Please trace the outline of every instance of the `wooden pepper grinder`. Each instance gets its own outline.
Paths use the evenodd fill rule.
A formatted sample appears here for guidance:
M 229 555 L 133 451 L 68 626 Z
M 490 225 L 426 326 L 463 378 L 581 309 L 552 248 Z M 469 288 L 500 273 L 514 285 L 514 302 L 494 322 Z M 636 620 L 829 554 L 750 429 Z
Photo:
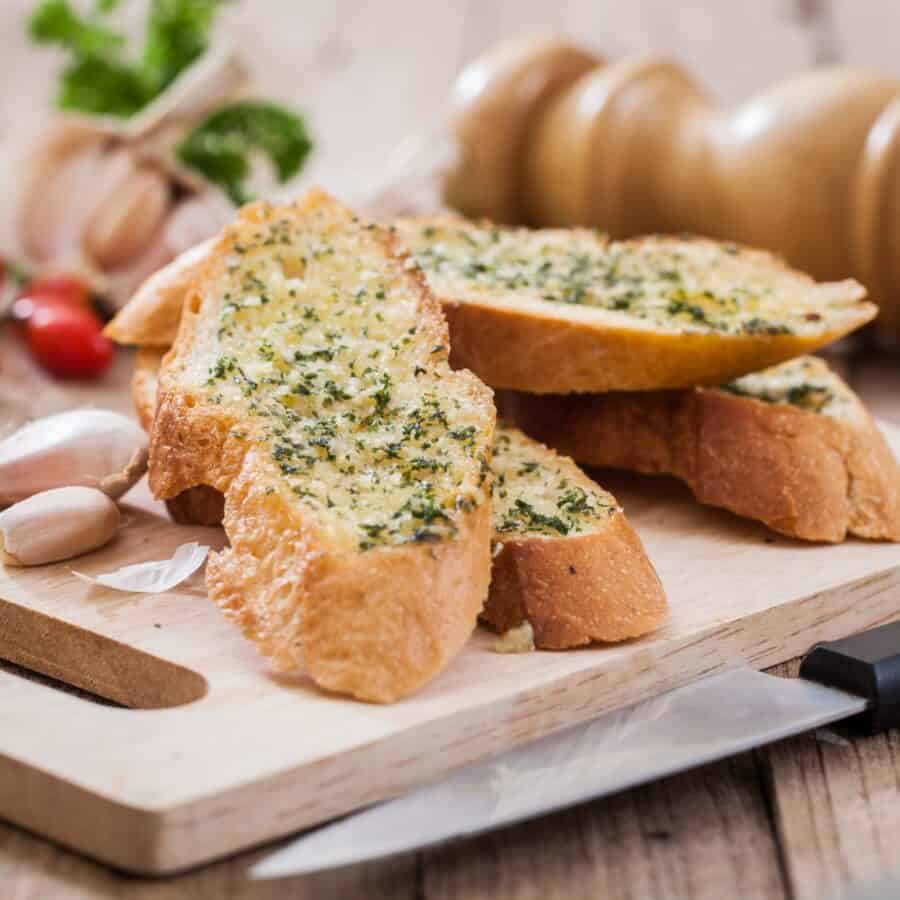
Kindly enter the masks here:
M 589 52 L 555 39 L 529 37 L 506 42 L 473 61 L 459 76 L 454 93 L 454 126 L 458 159 L 444 182 L 444 200 L 469 216 L 530 225 L 591 225 L 620 238 L 650 232 L 690 231 L 770 249 L 821 280 L 858 277 L 881 307 L 877 335 L 888 343 L 900 344 L 900 80 L 864 68 L 821 67 L 790 78 L 732 112 L 720 111 L 680 66 L 653 55 L 608 64 Z

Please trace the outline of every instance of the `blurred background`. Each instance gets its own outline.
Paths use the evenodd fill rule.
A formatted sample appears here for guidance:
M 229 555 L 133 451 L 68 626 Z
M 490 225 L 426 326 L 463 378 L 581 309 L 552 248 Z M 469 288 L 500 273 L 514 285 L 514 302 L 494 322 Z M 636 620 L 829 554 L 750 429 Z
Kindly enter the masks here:
M 148 34 L 148 14 L 167 10 L 174 20 L 213 8 L 203 46 L 237 59 L 250 95 L 297 117 L 278 124 L 294 131 L 282 179 L 273 178 L 271 160 L 256 179 L 259 152 L 248 152 L 249 176 L 242 197 L 292 194 L 307 184 L 318 184 L 362 209 L 389 182 L 402 182 L 392 199 L 407 199 L 403 178 L 424 159 L 426 179 L 450 130 L 450 92 L 463 66 L 508 37 L 528 33 L 564 37 L 611 63 L 648 51 L 674 59 L 726 111 L 812 67 L 846 64 L 875 70 L 900 97 L 900 38 L 900 4 L 891 0 L 572 0 L 459 0 L 455 2 L 316 0 L 5 0 L 0 5 L 0 40 L 6 75 L 0 87 L 0 189 L 5 199 L 0 221 L 0 254 L 17 279 L 6 279 L 4 311 L 34 276 L 74 273 L 86 278 L 100 319 L 121 306 L 143 279 L 187 247 L 215 232 L 234 213 L 226 191 L 209 184 L 210 166 L 236 162 L 218 155 L 202 172 L 172 162 L 177 143 L 166 143 L 163 166 L 156 146 L 139 165 L 154 171 L 126 185 L 108 152 L 110 146 L 131 148 L 127 121 L 95 119 L 87 126 L 102 135 L 108 166 L 99 182 L 67 180 L 80 164 L 73 161 L 59 183 L 47 158 L 59 154 L 61 117 L 56 106 L 62 74 L 97 35 L 73 28 L 73 15 L 113 30 L 127 61 L 139 59 Z M 837 364 L 863 394 L 875 413 L 900 420 L 900 369 L 891 355 L 870 359 L 874 331 L 864 341 L 842 346 Z M 55 376 L 98 375 L 105 395 L 91 394 L 85 381 L 46 382 L 46 397 L 57 387 L 125 408 L 128 362 L 108 346 L 86 362 L 80 358 L 56 367 L 62 344 L 52 334 L 39 361 Z M 866 246 L 877 247 L 881 279 L 900 286 L 900 255 L 893 252 L 900 237 L 900 145 L 900 113 L 882 157 L 891 163 L 871 194 L 878 206 L 871 220 L 894 222 L 888 247 L 877 233 Z M 709 233 L 771 247 L 821 279 L 862 274 L 835 270 L 826 238 L 843 250 L 847 228 L 825 232 L 812 225 L 797 254 L 751 231 Z M 841 102 L 820 111 L 815 141 L 819 147 L 846 142 Z M 789 193 L 801 218 L 830 187 L 827 177 Z M 201 126 L 214 105 L 173 124 L 178 142 Z M 882 345 L 896 346 L 900 325 L 900 292 L 888 304 L 894 313 Z M 819 89 L 814 85 L 789 118 L 801 130 L 807 106 L 814 107 Z M 21 396 L 20 383 L 0 376 L 0 405 Z M 671 162 L 667 152 L 657 152 L 650 165 L 665 174 Z M 9 350 L 0 350 L 0 372 L 14 370 Z M 765 106 L 751 126 L 764 131 L 770 124 Z M 22 197 L 30 191 L 32 209 L 23 228 Z M 803 256 L 809 248 L 823 260 L 818 272 Z M 44 39 L 36 39 L 33 17 L 43 15 Z M 233 100 L 228 88 L 212 99 L 223 105 Z M 649 221 L 638 230 L 665 230 L 667 224 Z M 596 219 L 590 223 L 618 233 L 614 224 Z M 219 152 L 234 135 L 218 133 Z M 85 209 L 103 194 L 100 212 Z M 470 215 L 493 215 L 489 209 L 468 209 Z M 707 229 L 677 222 L 672 229 Z M 479 141 L 490 155 L 492 137 Z M 865 140 L 874 116 L 859 131 Z M 774 206 L 788 194 L 774 190 Z M 65 331 L 63 346 L 77 346 Z M 174 210 L 171 227 L 159 228 Z M 665 119 L 664 101 L 654 114 Z
M 316 139 L 316 151 L 303 175 L 338 192 L 361 192 L 378 181 L 386 159 L 403 136 L 434 124 L 441 116 L 444 99 L 462 65 L 502 38 L 525 32 L 550 32 L 571 38 L 611 58 L 644 51 L 661 51 L 684 63 L 716 98 L 733 105 L 789 74 L 819 63 L 845 62 L 875 67 L 900 76 L 900 4 L 891 0 L 597 0 L 378 0 L 233 0 L 224 6 L 217 29 L 237 42 L 264 95 L 302 108 Z M 50 115 L 55 77 L 65 57 L 53 49 L 36 49 L 26 35 L 25 20 L 38 4 L 33 0 L 4 0 L 0 5 L 0 51 L 7 73 L 0 87 L 0 125 L 4 139 L 36 125 Z M 133 33 L 140 29 L 147 7 L 147 0 L 124 0 L 118 14 Z

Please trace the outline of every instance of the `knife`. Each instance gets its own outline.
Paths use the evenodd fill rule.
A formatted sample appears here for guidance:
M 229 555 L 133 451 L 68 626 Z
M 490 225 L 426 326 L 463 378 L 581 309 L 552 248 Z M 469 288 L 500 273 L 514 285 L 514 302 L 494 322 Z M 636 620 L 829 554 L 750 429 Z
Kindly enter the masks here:
M 480 833 L 603 796 L 841 720 L 862 733 L 875 733 L 900 724 L 900 620 L 841 640 L 819 643 L 803 658 L 798 679 L 771 676 L 741 664 L 656 697 L 461 769 L 442 780 L 310 832 L 250 869 L 252 878 L 274 878 L 305 874 L 376 859 Z

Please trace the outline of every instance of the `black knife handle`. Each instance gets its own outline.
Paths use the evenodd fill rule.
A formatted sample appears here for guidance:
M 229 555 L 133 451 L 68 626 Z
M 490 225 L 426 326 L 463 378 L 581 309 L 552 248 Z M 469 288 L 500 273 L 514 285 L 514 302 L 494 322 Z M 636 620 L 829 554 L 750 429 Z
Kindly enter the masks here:
M 801 662 L 799 676 L 866 698 L 869 704 L 866 711 L 847 720 L 847 724 L 867 734 L 874 734 L 900 725 L 900 620 L 835 641 L 823 642 L 814 646 Z

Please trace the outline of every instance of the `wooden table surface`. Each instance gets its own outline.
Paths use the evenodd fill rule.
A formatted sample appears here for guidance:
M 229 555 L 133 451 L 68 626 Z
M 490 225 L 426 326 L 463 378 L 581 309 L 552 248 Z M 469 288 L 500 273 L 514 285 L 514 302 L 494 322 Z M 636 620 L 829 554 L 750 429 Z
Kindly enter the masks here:
M 245 871 L 267 851 L 248 854 L 177 878 L 153 882 L 121 876 L 12 827 L 0 824 L 0 900 L 43 900 L 47 898 L 170 898 L 263 900 L 267 898 L 395 898 L 457 900 L 524 898 L 829 898 L 863 887 L 868 897 L 900 895 L 900 888 L 878 882 L 900 866 L 900 733 L 853 741 L 827 731 L 787 741 L 639 789 L 446 848 L 318 876 L 268 883 L 249 882 Z M 391 149 L 403 135 L 434 122 L 454 74 L 465 60 L 504 34 L 545 29 L 569 34 L 613 57 L 640 50 L 662 50 L 685 61 L 723 102 L 735 103 L 789 73 L 816 62 L 848 61 L 900 72 L 900 4 L 892 0 L 480 0 L 438 3 L 398 0 L 365 3 L 349 0 L 244 0 L 229 11 L 226 27 L 251 40 L 250 56 L 267 93 L 297 103 L 308 112 L 319 146 L 307 178 L 350 196 L 374 184 Z M 33 2 L 4 0 L 0 14 L 0 50 L 7 70 L 18 73 L 0 88 L 0 139 L 40 115 L 54 59 L 36 58 L 21 37 L 21 17 Z M 864 358 L 847 362 L 845 372 L 876 414 L 900 423 L 900 359 Z M 127 356 L 100 387 L 78 390 L 78 399 L 126 407 Z

